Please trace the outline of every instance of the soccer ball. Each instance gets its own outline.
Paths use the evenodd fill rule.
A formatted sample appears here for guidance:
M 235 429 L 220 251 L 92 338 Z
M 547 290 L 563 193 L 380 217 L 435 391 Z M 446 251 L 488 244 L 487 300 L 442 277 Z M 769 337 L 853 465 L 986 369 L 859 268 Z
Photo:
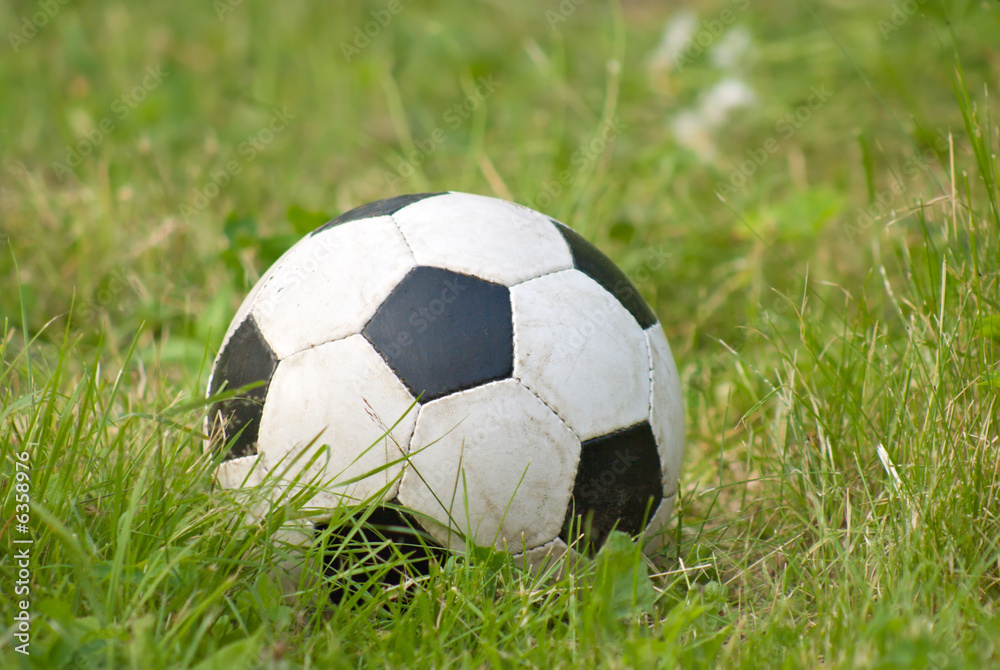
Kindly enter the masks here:
M 655 315 L 623 272 L 595 247 L 564 224 L 523 206 L 484 196 L 450 192 L 405 195 L 360 206 L 319 227 L 285 253 L 254 286 L 229 326 L 208 383 L 208 396 L 258 383 L 256 387 L 212 404 L 207 422 L 211 450 L 224 455 L 216 474 L 222 488 L 253 487 L 269 476 L 288 488 L 306 480 L 320 484 L 308 507 L 331 510 L 342 504 L 375 500 L 407 511 L 400 516 L 442 548 L 460 552 L 470 543 L 511 552 L 531 569 L 577 545 L 581 528 L 590 551 L 600 546 L 613 529 L 647 537 L 647 547 L 654 550 L 673 509 L 683 451 L 684 419 L 679 378 L 666 337 Z

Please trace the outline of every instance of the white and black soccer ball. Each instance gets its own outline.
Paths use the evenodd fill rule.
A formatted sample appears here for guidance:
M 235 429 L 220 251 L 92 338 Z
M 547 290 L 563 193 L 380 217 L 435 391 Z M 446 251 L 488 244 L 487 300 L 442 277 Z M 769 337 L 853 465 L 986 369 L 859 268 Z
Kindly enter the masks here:
M 469 542 L 510 551 L 532 566 L 572 545 L 571 529 L 587 524 L 591 547 L 599 546 L 612 529 L 649 537 L 652 548 L 672 513 L 684 446 L 684 418 L 679 378 L 667 340 L 654 313 L 617 265 L 569 227 L 526 207 L 489 197 L 451 192 L 405 195 L 360 206 L 319 227 L 284 254 L 255 285 L 232 321 L 209 378 L 208 395 L 263 382 L 240 396 L 214 403 L 208 421 L 211 449 L 226 451 L 216 476 L 222 487 L 252 486 L 291 462 L 282 477 L 318 481 L 323 485 L 309 506 L 326 508 L 376 497 L 416 513 L 406 517 L 443 547 L 459 551 Z

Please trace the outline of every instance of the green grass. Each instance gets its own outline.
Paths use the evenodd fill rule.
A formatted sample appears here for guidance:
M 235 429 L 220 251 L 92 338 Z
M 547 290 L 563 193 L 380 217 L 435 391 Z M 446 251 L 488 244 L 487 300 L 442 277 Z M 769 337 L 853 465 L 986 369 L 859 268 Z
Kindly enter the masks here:
M 0 663 L 4 668 L 642 667 L 982 668 L 1000 658 L 1000 401 L 1000 138 L 995 124 L 1000 14 L 989 2 L 856 3 L 698 2 L 699 29 L 749 30 L 754 50 L 727 70 L 699 52 L 673 70 L 649 64 L 671 11 L 652 2 L 602 3 L 579 4 L 407 2 L 348 63 L 343 45 L 390 3 L 239 3 L 219 17 L 221 3 L 5 3 L 0 79 L 0 437 L 3 552 L 0 556 Z M 451 558 L 405 589 L 359 589 L 339 608 L 324 605 L 342 581 L 322 578 L 314 548 L 295 597 L 283 599 L 279 567 L 292 549 L 272 537 L 300 514 L 302 498 L 288 500 L 252 525 L 241 521 L 252 500 L 214 490 L 201 436 L 204 379 L 224 330 L 242 297 L 271 261 L 321 218 L 388 195 L 431 189 L 466 190 L 531 203 L 580 230 L 621 264 L 656 308 L 671 341 L 685 388 L 688 445 L 672 539 L 649 566 L 629 543 L 611 546 L 587 569 L 546 580 L 522 573 L 504 556 L 482 551 Z M 678 143 L 671 123 L 716 83 L 735 76 L 753 88 L 757 101 L 705 133 L 710 161 Z M 31 656 L 16 653 L 17 553 L 30 536 Z M 17 532 L 18 484 L 30 487 L 30 535 Z M 331 537 L 331 547 L 360 556 L 374 548 Z M 46 24 L 13 43 L 38 12 Z M 591 152 L 602 131 L 614 139 Z M 397 555 L 383 569 L 407 566 Z

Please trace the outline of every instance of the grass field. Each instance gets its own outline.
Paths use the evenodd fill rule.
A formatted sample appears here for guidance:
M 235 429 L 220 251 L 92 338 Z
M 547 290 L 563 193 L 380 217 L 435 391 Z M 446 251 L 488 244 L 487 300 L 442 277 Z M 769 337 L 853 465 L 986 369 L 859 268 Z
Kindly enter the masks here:
M 691 15 L 652 1 L 475 2 L 254 3 L 237 0 L 131 4 L 18 0 L 0 6 L 0 438 L 3 553 L 0 557 L 0 663 L 4 668 L 665 667 L 984 668 L 1000 663 L 1000 175 L 996 96 L 1000 78 L 1000 6 L 969 0 L 830 1 L 727 0 L 691 3 Z M 516 200 L 569 223 L 621 264 L 657 310 L 674 350 L 685 391 L 688 442 L 676 518 L 667 547 L 647 566 L 630 544 L 610 546 L 589 569 L 547 581 L 519 572 L 506 557 L 483 552 L 449 559 L 406 597 L 378 588 L 337 607 L 324 606 L 329 583 L 284 599 L 273 571 L 287 549 L 268 540 L 296 509 L 295 500 L 252 527 L 238 521 L 244 502 L 214 490 L 201 435 L 204 379 L 230 319 L 253 282 L 297 237 L 327 216 L 389 195 L 426 190 L 469 191 Z

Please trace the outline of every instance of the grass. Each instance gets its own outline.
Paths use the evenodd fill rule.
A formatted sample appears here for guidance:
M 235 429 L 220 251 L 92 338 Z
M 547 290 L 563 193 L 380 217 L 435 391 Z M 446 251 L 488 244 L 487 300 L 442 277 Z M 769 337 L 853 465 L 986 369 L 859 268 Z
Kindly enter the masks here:
M 113 3 L 5 3 L 0 116 L 0 438 L 4 554 L 0 558 L 0 659 L 4 667 L 71 668 L 526 667 L 769 667 L 976 668 L 994 666 L 1000 653 L 1000 462 L 996 421 L 1000 383 L 1000 179 L 996 157 L 997 9 L 974 2 L 784 3 L 699 2 L 694 45 L 670 68 L 652 59 L 671 12 L 656 4 L 404 3 L 386 20 L 387 3 L 325 5 L 179 2 L 139 8 Z M 398 193 L 444 189 L 473 191 L 529 203 L 571 224 L 620 262 L 655 307 L 674 349 L 686 393 L 688 446 L 672 540 L 649 566 L 629 543 L 614 544 L 587 570 L 546 581 L 520 572 L 505 556 L 477 551 L 436 564 L 429 578 L 407 589 L 358 589 L 338 608 L 322 605 L 339 582 L 307 569 L 298 598 L 282 599 L 278 569 L 290 549 L 273 537 L 299 513 L 296 499 L 247 526 L 241 516 L 253 502 L 214 489 L 200 433 L 206 372 L 236 305 L 272 260 L 325 215 Z M 715 125 L 676 135 L 674 123 L 718 82 L 739 78 L 754 90 L 754 101 Z M 30 536 L 31 656 L 16 653 L 18 554 Z M 706 53 L 745 29 L 753 50 L 727 66 Z M 331 536 L 332 548 L 363 554 L 377 548 Z M 25 486 L 30 500 L 28 535 L 16 531 Z M 354 29 L 383 17 L 366 44 Z M 338 512 L 351 530 L 364 509 Z M 383 569 L 407 567 L 398 554 Z

